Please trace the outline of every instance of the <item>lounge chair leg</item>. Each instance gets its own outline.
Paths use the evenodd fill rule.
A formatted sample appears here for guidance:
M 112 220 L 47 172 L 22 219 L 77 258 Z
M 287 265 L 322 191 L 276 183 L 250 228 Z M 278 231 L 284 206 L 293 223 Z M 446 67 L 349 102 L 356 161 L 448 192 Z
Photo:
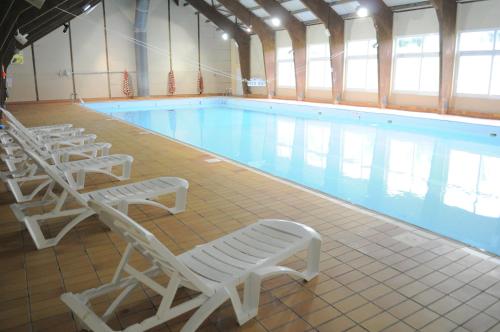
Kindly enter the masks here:
M 123 173 L 122 178 L 125 179 L 129 179 L 131 175 L 131 171 L 132 163 L 130 162 L 126 162 L 123 166 Z
M 122 200 L 118 202 L 117 209 L 119 211 L 126 215 L 128 215 L 128 210 L 129 202 L 125 200 Z
M 171 211 L 173 214 L 185 211 L 186 206 L 187 202 L 187 189 L 182 187 L 176 191 L 176 197 L 175 206 L 173 210 Z
M 200 307 L 198 309 L 191 317 L 182 328 L 180 332 L 192 332 L 196 331 L 209 315 L 228 299 L 228 293 L 224 290 L 219 290 Z
M 82 169 L 78 171 L 76 178 L 76 184 L 78 189 L 83 188 L 84 188 L 85 184 L 85 171 L 86 170 Z
M 320 251 L 322 242 L 320 238 L 312 238 L 308 249 L 307 262 L 307 266 L 306 270 L 304 274 L 304 280 L 308 281 L 317 276 L 319 272 L 320 256 Z

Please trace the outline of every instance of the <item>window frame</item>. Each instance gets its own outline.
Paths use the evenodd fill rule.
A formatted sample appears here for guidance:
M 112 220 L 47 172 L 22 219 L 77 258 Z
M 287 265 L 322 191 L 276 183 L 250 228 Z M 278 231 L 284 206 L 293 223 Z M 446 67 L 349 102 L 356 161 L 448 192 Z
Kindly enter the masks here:
M 436 92 L 425 91 L 421 91 L 422 63 L 424 58 L 428 58 L 437 57 L 440 62 L 440 51 L 434 52 L 424 52 L 423 47 L 425 41 L 425 37 L 428 36 L 436 35 L 440 38 L 439 33 L 424 33 L 426 34 L 408 35 L 403 35 L 397 36 L 393 41 L 393 64 L 391 89 L 391 93 L 411 95 L 428 96 L 433 96 L 431 97 L 439 96 L 439 84 Z M 396 80 L 397 62 L 398 58 L 416 58 L 419 57 L 419 69 L 420 67 L 418 84 L 419 86 L 418 90 L 409 90 L 397 89 L 395 86 Z M 411 38 L 414 37 L 422 37 L 422 45 L 420 53 L 407 53 L 397 54 L 397 43 L 399 38 Z M 438 71 L 438 81 L 441 74 Z
M 368 70 L 368 64 L 369 60 L 375 59 L 377 64 L 377 77 L 378 75 L 378 46 L 376 54 L 369 54 L 368 49 L 366 55 L 351 55 L 350 57 L 348 50 L 348 46 L 350 42 L 360 42 L 367 41 L 365 42 L 375 41 L 376 44 L 378 39 L 374 38 L 370 38 L 368 39 L 354 39 L 346 41 L 345 46 L 344 72 L 344 91 L 363 92 L 374 93 L 378 93 L 379 88 L 377 79 L 377 89 L 366 88 L 366 84 L 368 75 L 367 76 Z M 348 65 L 350 59 L 359 60 L 366 60 L 365 77 L 365 88 L 349 88 L 347 80 L 348 78 Z
M 500 35 L 500 27 L 495 28 L 471 29 L 462 30 L 458 32 L 456 42 L 456 51 L 454 83 L 453 91 L 453 95 L 457 97 L 470 98 L 481 99 L 500 100 L 500 95 L 491 95 L 491 86 L 493 75 L 493 68 L 494 60 L 495 56 L 500 56 L 500 49 L 496 49 L 497 45 L 498 37 L 496 36 Z M 488 87 L 488 94 L 466 93 L 461 93 L 457 92 L 459 76 L 460 61 L 462 55 L 467 56 L 491 56 L 491 63 Z M 493 45 L 491 50 L 473 51 L 460 51 L 460 37 L 462 33 L 475 32 L 487 32 L 489 31 L 493 31 Z

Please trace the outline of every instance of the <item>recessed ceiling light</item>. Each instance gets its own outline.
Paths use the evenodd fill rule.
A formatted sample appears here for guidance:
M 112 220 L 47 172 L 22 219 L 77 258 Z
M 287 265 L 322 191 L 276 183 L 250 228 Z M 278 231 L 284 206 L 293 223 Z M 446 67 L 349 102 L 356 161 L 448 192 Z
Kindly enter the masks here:
M 275 27 L 279 27 L 281 24 L 281 20 L 279 18 L 275 17 L 274 16 L 271 20 L 272 25 Z
M 228 34 L 224 32 L 221 37 L 222 37 L 223 40 L 228 40 L 229 39 L 229 35 Z
M 367 17 L 369 13 L 368 9 L 366 7 L 360 6 L 359 6 L 356 11 L 357 16 L 360 17 Z

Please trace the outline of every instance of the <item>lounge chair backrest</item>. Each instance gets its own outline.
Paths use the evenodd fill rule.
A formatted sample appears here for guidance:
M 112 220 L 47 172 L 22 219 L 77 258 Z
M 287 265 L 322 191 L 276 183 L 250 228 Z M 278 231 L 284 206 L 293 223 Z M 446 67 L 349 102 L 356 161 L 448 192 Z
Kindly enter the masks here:
M 74 189 L 61 177 L 59 173 L 55 171 L 53 166 L 50 165 L 42 158 L 36 153 L 24 145 L 24 151 L 28 156 L 30 158 L 51 178 L 79 203 L 83 205 L 83 206 L 87 206 L 87 201 L 83 198 L 81 194 Z
M 2 112 L 6 117 L 11 125 L 13 127 L 14 131 L 13 135 L 17 135 L 18 140 L 23 140 L 27 145 L 28 143 L 30 148 L 35 150 L 39 154 L 45 155 L 48 153 L 41 149 L 39 144 L 36 140 L 32 133 L 19 121 L 8 111 L 3 108 L 0 108 Z
M 202 292 L 209 296 L 214 293 L 213 289 L 209 287 L 193 272 L 177 259 L 177 257 L 151 233 L 126 215 L 110 206 L 94 200 L 90 200 L 88 204 L 99 216 L 100 220 L 116 233 L 122 237 L 146 258 L 150 259 L 152 264 L 160 267 L 166 274 L 171 275 L 178 272 L 181 279 L 186 286 Z

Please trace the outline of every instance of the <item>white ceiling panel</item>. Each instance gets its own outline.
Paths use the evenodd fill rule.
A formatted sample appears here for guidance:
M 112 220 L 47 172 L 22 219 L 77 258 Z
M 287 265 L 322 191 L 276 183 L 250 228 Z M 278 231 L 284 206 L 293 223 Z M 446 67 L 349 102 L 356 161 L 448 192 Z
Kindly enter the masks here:
M 258 4 L 253 0 L 240 0 L 241 4 L 243 4 L 245 6 L 249 8 L 258 6 Z M 238 1 L 236 0 L 235 0 L 233 1 Z
M 313 21 L 317 19 L 317 18 L 312 12 L 308 11 L 304 12 L 303 12 L 295 14 L 293 15 L 296 17 L 301 21 L 305 22 L 308 21 Z
M 258 16 L 261 17 L 265 17 L 269 16 L 267 12 L 264 9 L 260 8 L 255 10 L 254 9 L 253 13 Z
M 352 1 L 354 2 L 349 2 L 337 5 L 333 4 L 332 7 L 339 15 L 347 15 L 352 13 L 355 12 L 359 5 L 360 4 L 356 1 Z
M 281 5 L 285 8 L 290 11 L 301 10 L 299 9 L 304 9 L 305 7 L 300 0 L 292 0 L 290 1 L 289 1 L 281 3 Z

